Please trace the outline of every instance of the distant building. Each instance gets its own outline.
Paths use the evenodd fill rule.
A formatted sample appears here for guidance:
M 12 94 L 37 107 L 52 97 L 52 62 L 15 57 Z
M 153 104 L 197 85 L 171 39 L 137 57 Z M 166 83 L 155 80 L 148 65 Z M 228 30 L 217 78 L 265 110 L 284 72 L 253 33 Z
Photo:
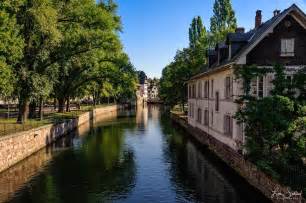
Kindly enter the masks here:
M 148 79 L 148 102 L 153 103 L 158 103 L 160 102 L 159 93 L 159 80 L 155 78 L 153 79 Z
M 256 11 L 255 24 L 255 28 L 246 33 L 243 28 L 238 28 L 235 33 L 229 33 L 225 42 L 218 43 L 215 49 L 209 51 L 208 56 L 208 70 L 192 77 L 188 84 L 188 123 L 192 126 L 199 129 L 215 138 L 221 142 L 229 146 L 235 150 L 240 150 L 245 140 L 244 133 L 244 128 L 242 124 L 238 124 L 233 117 L 239 108 L 238 104 L 234 101 L 241 95 L 243 95 L 242 86 L 243 82 L 235 78 L 234 69 L 235 65 L 256 65 L 259 67 L 272 68 L 275 63 L 279 63 L 284 65 L 286 69 L 287 78 L 291 78 L 296 71 L 306 67 L 306 16 L 304 12 L 294 4 L 290 7 L 282 12 L 277 10 L 273 12 L 273 17 L 263 24 L 261 11 Z M 269 96 L 273 86 L 272 82 L 274 78 L 274 74 L 270 73 L 265 76 L 258 77 L 252 81 L 251 88 L 252 96 L 261 97 Z
M 146 79 L 143 84 L 138 84 L 137 87 L 136 95 L 137 101 L 137 105 L 142 104 L 143 104 L 147 103 L 148 99 L 148 84 Z

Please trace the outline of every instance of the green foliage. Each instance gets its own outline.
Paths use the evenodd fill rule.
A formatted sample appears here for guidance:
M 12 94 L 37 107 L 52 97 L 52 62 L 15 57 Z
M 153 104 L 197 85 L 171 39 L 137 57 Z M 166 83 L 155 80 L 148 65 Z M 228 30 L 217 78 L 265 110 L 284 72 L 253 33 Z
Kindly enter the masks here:
M 196 49 L 197 48 L 201 46 L 206 45 L 207 41 L 207 34 L 206 29 L 203 24 L 200 16 L 198 16 L 193 19 L 189 29 L 189 38 L 190 48 Z M 207 47 L 204 47 L 204 51 L 205 49 Z
M 244 123 L 246 140 L 245 146 L 247 153 L 247 157 L 260 168 L 279 180 L 284 180 L 286 176 L 285 168 L 294 167 L 304 168 L 303 160 L 306 156 L 306 110 L 305 101 L 297 100 L 296 96 L 302 92 L 298 85 L 293 84 L 286 79 L 285 68 L 280 65 L 275 65 L 273 70 L 257 68 L 256 66 L 237 68 L 235 72 L 237 77 L 244 81 L 244 93 L 246 94 L 241 96 L 239 103 L 243 104 L 235 116 L 239 122 Z M 250 81 L 258 76 L 263 76 L 269 72 L 273 72 L 274 75 L 272 95 L 267 97 L 261 98 L 253 97 L 248 94 L 250 90 Z M 299 72 L 293 78 L 300 78 Z M 306 187 L 300 185 L 296 188 Z M 291 186 L 295 187 L 297 186 L 291 183 Z M 287 90 L 292 90 L 291 92 Z
M 139 84 L 144 84 L 146 79 L 147 79 L 147 76 L 144 71 L 137 71 L 138 78 Z
M 0 96 L 5 97 L 10 96 L 13 91 L 14 87 L 14 76 L 12 66 L 16 65 L 23 54 L 22 51 L 24 44 L 22 39 L 19 35 L 19 27 L 16 22 L 16 13 L 22 1 L 4 0 L 0 2 L 0 63 Z
M 136 86 L 136 76 L 134 68 L 130 64 L 128 57 L 124 54 L 118 33 L 122 29 L 120 18 L 116 13 L 117 6 L 112 0 L 105 0 L 97 2 L 92 0 L 72 0 L 68 1 L 52 0 L 5 0 L 0 2 L 0 87 L 0 96 L 8 96 L 14 91 L 18 96 L 20 104 L 18 121 L 23 122 L 27 119 L 28 106 L 31 101 L 35 112 L 35 103 L 40 103 L 51 96 L 57 98 L 62 102 L 71 98 L 88 94 L 88 85 L 105 92 L 102 87 L 107 86 L 107 91 L 115 98 L 124 97 L 133 97 Z M 14 83 L 15 79 L 19 82 Z
M 235 30 L 237 27 L 237 22 L 234 11 L 231 4 L 231 0 L 215 0 L 213 11 L 214 15 L 211 17 L 211 21 L 210 30 L 212 34 L 212 41 L 213 41 L 215 45 L 216 43 L 224 41 L 226 39 L 226 35 L 231 32 L 235 32 Z
M 184 105 L 187 101 L 187 82 L 190 78 L 201 70 L 205 65 L 207 61 L 205 56 L 207 51 L 208 45 L 208 38 L 206 30 L 204 26 L 200 17 L 195 17 L 192 21 L 189 30 L 190 47 L 182 50 L 177 51 L 174 61 L 164 68 L 160 82 L 160 96 L 163 101 L 167 104 L 171 106 L 178 104 Z

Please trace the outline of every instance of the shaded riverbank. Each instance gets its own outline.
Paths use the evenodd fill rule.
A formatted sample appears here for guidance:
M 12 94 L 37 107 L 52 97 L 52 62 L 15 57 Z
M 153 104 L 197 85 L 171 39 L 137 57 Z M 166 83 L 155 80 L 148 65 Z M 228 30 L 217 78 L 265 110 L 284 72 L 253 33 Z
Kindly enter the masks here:
M 138 109 L 134 117 L 105 120 L 71 134 L 48 148 L 39 152 L 38 158 L 29 159 L 20 164 L 27 165 L 30 171 L 27 178 L 12 190 L 8 190 L 6 182 L 15 180 L 13 175 L 8 178 L 3 178 L 15 172 L 0 175 L 0 197 L 5 197 L 0 199 L 9 202 L 109 202 L 221 202 L 266 202 L 267 200 L 259 193 L 234 174 L 208 151 L 190 139 L 172 125 L 169 116 L 162 111 L 159 106 L 151 106 L 145 108 Z M 35 165 L 37 159 L 41 159 L 42 165 Z

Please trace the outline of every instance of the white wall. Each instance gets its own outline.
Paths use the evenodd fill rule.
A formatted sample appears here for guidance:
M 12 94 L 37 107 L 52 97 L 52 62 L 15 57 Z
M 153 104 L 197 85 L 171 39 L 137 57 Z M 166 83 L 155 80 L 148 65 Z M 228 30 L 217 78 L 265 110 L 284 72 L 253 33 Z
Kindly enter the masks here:
M 194 107 L 194 116 L 192 117 L 188 113 L 188 120 L 189 124 L 202 130 L 207 133 L 236 150 L 240 148 L 236 141 L 242 141 L 241 128 L 237 125 L 236 120 L 233 120 L 233 130 L 232 137 L 224 134 L 224 116 L 227 115 L 234 116 L 235 112 L 237 111 L 238 107 L 236 103 L 234 103 L 234 99 L 239 95 L 241 91 L 240 84 L 234 80 L 232 81 L 233 95 L 230 99 L 225 99 L 225 78 L 229 76 L 233 78 L 234 77 L 232 68 L 227 70 L 208 76 L 203 77 L 195 81 L 194 80 L 195 84 L 202 82 L 202 93 L 201 98 L 189 99 L 188 101 L 189 107 L 193 105 Z M 208 80 L 209 82 L 209 99 L 203 98 L 204 94 L 204 82 Z M 204 126 L 204 112 L 205 108 L 209 110 L 209 126 Z M 219 94 L 219 109 L 218 113 L 215 109 L 215 101 L 216 103 L 215 94 L 218 90 Z M 198 117 L 197 112 L 198 108 L 202 108 L 202 121 L 200 124 L 197 120 Z M 213 98 L 211 92 L 211 83 L 212 79 L 214 81 L 213 94 Z M 198 93 L 198 89 L 196 87 L 196 93 Z M 189 85 L 194 84 L 194 83 L 190 82 Z M 213 120 L 211 115 L 213 111 Z

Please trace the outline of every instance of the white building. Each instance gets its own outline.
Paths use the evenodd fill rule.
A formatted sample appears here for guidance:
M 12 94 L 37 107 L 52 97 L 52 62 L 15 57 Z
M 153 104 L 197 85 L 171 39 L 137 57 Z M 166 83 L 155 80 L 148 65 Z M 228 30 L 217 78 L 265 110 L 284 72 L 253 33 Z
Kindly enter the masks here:
M 208 62 L 209 66 L 208 70 L 193 77 L 188 83 L 188 123 L 192 126 L 197 128 L 210 135 L 235 150 L 239 150 L 244 142 L 243 127 L 233 118 L 239 107 L 234 101 L 242 94 L 242 81 L 235 78 L 234 69 L 235 65 L 256 65 L 260 67 L 272 68 L 275 63 L 283 64 L 289 77 L 300 69 L 306 67 L 306 16 L 304 12 L 295 5 L 293 5 L 282 12 L 275 10 L 272 18 L 266 22 L 262 23 L 261 11 L 256 11 L 255 28 L 249 32 L 245 33 L 243 28 L 236 29 L 236 33 L 229 34 L 225 43 L 218 44 L 214 50 L 210 50 L 208 56 Z M 269 74 L 263 77 L 259 77 L 252 81 L 251 91 L 254 96 L 261 97 L 268 96 L 272 88 L 273 74 Z

